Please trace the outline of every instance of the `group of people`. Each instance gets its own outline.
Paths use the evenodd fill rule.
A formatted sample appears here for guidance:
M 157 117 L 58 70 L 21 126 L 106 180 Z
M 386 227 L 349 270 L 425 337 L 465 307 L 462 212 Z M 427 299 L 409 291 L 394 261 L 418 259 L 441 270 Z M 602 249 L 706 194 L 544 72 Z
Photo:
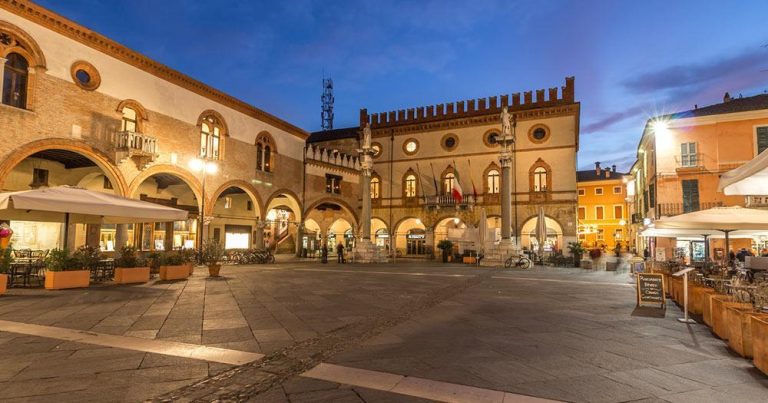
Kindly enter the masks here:
M 336 245 L 337 257 L 337 263 L 346 263 L 345 250 L 346 249 L 342 242 L 340 242 Z M 328 255 L 329 249 L 327 244 L 323 245 L 321 253 L 322 253 L 321 260 L 322 263 L 328 263 Z

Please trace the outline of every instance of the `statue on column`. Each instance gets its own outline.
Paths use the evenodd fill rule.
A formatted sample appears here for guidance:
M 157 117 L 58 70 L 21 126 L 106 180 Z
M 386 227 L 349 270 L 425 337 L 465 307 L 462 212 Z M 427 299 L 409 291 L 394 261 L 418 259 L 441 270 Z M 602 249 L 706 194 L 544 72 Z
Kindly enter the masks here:
M 502 137 L 506 137 L 511 136 L 512 132 L 511 128 L 512 126 L 512 116 L 509 114 L 507 106 L 504 106 L 502 110 L 500 120 L 501 118 L 502 130 Z
M 367 150 L 371 148 L 371 133 L 370 124 L 366 123 L 363 129 L 363 144 L 362 146 L 363 150 Z

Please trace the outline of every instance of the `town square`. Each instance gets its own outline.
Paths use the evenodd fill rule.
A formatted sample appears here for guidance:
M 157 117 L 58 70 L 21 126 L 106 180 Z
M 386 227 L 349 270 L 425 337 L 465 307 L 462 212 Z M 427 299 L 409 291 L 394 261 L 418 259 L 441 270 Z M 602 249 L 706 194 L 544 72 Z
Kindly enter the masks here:
M 17 402 L 427 402 L 768 402 L 768 41 L 757 28 L 768 7 L 760 1 L 714 2 L 511 1 L 260 2 L 170 0 L 166 2 L 0 0 L 0 58 L 4 62 L 0 115 L 0 401 Z

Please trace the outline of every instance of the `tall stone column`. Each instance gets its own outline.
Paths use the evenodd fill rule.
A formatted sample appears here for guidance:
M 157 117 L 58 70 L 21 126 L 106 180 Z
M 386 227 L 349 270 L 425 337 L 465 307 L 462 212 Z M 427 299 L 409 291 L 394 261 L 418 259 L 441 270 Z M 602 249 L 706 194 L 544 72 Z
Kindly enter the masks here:
M 128 224 L 117 224 L 116 227 L 115 239 L 115 243 L 114 247 L 116 251 L 119 251 L 122 247 L 126 245 L 128 240 Z
M 255 236 L 254 243 L 256 249 L 265 249 L 264 240 L 264 234 L 265 222 L 261 220 L 258 220 L 255 227 L 256 228 L 255 232 Z
M 371 168 L 363 169 L 362 176 L 362 212 L 361 216 L 362 232 L 362 239 L 370 241 L 371 237 L 371 221 L 372 215 L 370 187 L 371 187 Z
M 511 196 L 512 188 L 511 184 L 512 180 L 511 163 L 511 155 L 507 152 L 503 152 L 500 160 L 502 168 L 501 177 L 501 234 L 502 242 L 511 242 L 511 236 L 512 214 L 511 209 Z
M 380 254 L 377 247 L 371 241 L 371 223 L 372 211 L 370 189 L 372 170 L 373 172 L 373 161 L 372 157 L 375 152 L 371 145 L 371 129 L 367 122 L 363 128 L 363 141 L 359 150 L 361 171 L 362 203 L 361 221 L 359 238 L 354 249 L 354 258 L 357 263 L 374 263 L 380 259 Z
M 304 224 L 300 222 L 297 226 L 295 244 L 296 242 L 296 256 L 298 257 L 302 257 L 303 255 L 303 248 L 304 228 Z

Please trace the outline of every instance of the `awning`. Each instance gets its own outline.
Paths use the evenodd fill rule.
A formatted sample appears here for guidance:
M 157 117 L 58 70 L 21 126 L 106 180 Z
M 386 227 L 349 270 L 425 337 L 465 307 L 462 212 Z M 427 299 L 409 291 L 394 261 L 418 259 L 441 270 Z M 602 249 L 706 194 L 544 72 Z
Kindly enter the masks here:
M 765 150 L 755 158 L 740 167 L 725 173 L 721 175 L 718 187 L 718 191 L 722 192 L 727 195 L 768 195 L 768 150 Z
M 768 231 L 768 211 L 764 210 L 744 208 L 737 206 L 731 207 L 720 207 L 688 213 L 670 217 L 664 217 L 654 222 L 654 227 L 658 229 L 714 230 L 720 231 L 729 230 L 727 231 L 747 230 Z
M 164 222 L 186 220 L 188 215 L 186 211 L 152 203 L 84 189 L 70 186 L 59 186 L 50 188 L 13 192 L 0 193 L 0 219 L 34 221 L 97 223 L 105 223 L 114 224 L 119 223 Z

